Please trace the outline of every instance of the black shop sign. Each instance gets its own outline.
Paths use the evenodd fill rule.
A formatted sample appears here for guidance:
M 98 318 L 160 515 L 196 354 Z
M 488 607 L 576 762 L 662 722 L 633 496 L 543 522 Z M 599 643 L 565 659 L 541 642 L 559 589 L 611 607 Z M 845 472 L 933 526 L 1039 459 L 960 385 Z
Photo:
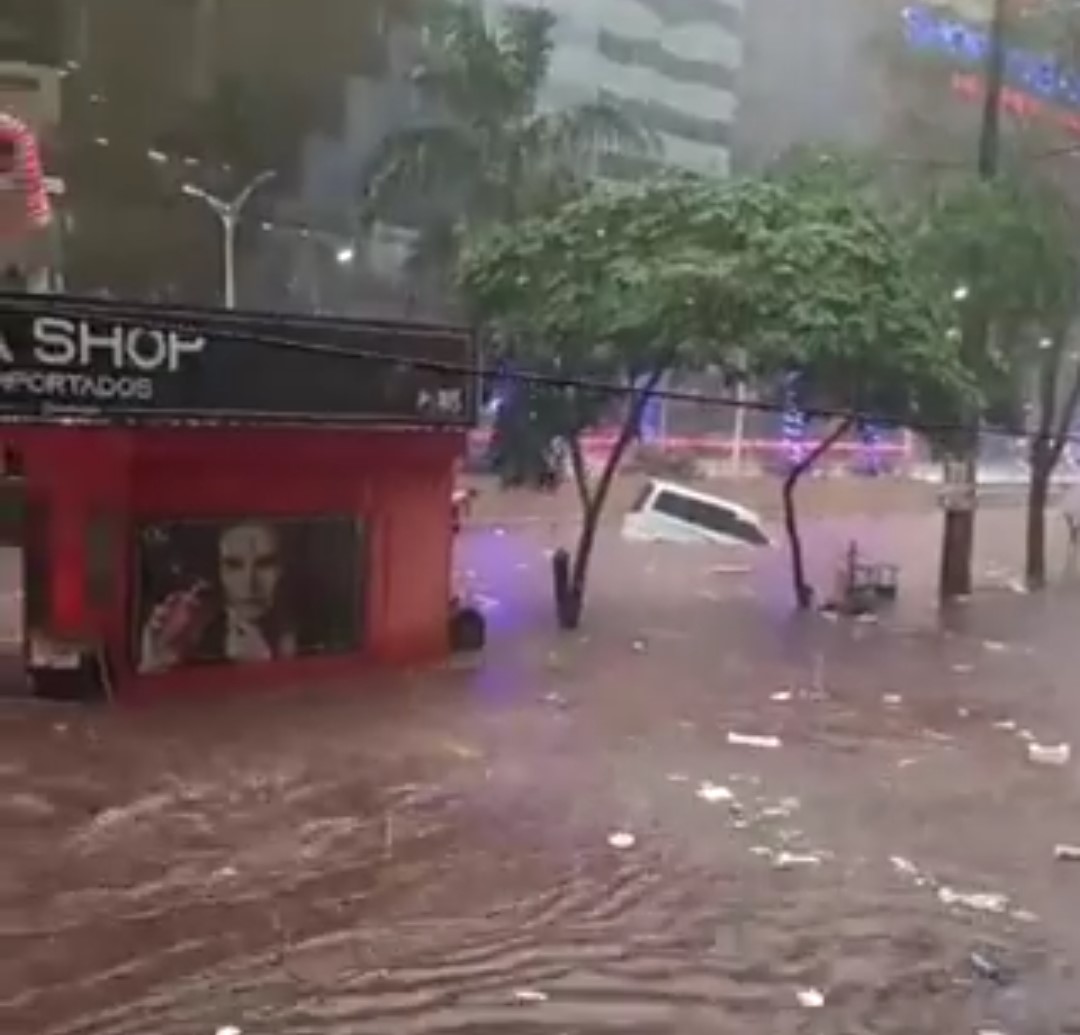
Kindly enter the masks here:
M 169 308 L 58 295 L 0 294 L 0 416 L 48 419 L 75 417 L 138 422 L 194 420 L 276 423 L 314 422 L 468 426 L 476 422 L 478 357 L 472 335 L 462 329 L 433 324 L 331 320 L 189 308 Z

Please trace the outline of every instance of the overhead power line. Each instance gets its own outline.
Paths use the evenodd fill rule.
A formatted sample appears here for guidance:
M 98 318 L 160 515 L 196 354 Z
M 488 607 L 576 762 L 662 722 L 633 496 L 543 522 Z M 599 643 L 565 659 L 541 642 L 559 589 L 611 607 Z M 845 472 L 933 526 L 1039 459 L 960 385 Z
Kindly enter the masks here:
M 640 389 L 624 382 L 510 367 L 495 372 L 481 364 L 472 365 L 443 360 L 396 356 L 383 352 L 236 329 L 214 328 L 214 340 L 254 343 L 280 349 L 361 362 L 391 364 L 432 372 L 482 379 L 494 377 L 536 387 L 572 389 L 623 400 L 635 397 Z M 13 295 L 0 292 L 0 320 L 4 311 L 39 312 L 45 304 L 56 315 L 120 324 L 145 325 L 154 321 L 153 306 L 125 310 L 122 303 L 108 308 L 38 295 Z M 961 422 L 904 421 L 890 415 L 849 407 L 799 405 L 805 417 L 819 419 L 850 419 L 883 426 L 902 428 L 933 436 L 969 431 L 969 426 Z M 785 403 L 741 398 L 737 395 L 658 387 L 647 392 L 652 399 L 778 415 L 785 412 Z M 167 308 L 162 311 L 170 329 L 203 336 L 207 329 Z M 1038 433 L 1006 424 L 981 429 L 982 433 L 1027 440 L 1036 438 Z M 239 324 L 245 316 L 272 316 L 276 314 L 230 313 L 223 310 L 223 315 Z M 1068 433 L 1066 442 L 1080 444 L 1080 433 Z M 447 325 L 429 324 L 430 330 L 446 332 Z M 290 314 L 280 314 L 287 321 Z

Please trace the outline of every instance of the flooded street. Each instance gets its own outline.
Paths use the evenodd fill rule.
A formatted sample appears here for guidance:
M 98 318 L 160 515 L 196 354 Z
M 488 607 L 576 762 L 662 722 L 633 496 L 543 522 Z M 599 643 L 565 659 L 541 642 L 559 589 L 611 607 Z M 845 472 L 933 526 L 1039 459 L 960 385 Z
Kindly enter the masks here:
M 0 714 L 0 1032 L 22 1035 L 208 1035 L 232 1025 L 246 1035 L 717 1033 L 939 1035 L 996 1031 L 1016 1035 L 1080 1031 L 1079 863 L 1054 859 L 1056 844 L 1080 844 L 1080 790 L 1074 765 L 1033 764 L 1028 743 L 1080 745 L 1075 673 L 1080 667 L 1080 589 L 1069 585 L 1039 601 L 1015 592 L 1020 515 L 1004 508 L 981 517 L 981 596 L 942 626 L 930 604 L 938 535 L 937 515 L 834 519 L 811 528 L 814 557 L 824 571 L 851 530 L 905 566 L 899 611 L 879 625 L 790 618 L 783 558 L 681 548 L 601 544 L 583 633 L 561 637 L 552 630 L 546 555 L 560 533 L 543 521 L 466 532 L 459 567 L 490 616 L 492 645 L 482 662 L 454 662 L 439 672 L 227 701 L 193 700 L 127 713 L 9 705 Z

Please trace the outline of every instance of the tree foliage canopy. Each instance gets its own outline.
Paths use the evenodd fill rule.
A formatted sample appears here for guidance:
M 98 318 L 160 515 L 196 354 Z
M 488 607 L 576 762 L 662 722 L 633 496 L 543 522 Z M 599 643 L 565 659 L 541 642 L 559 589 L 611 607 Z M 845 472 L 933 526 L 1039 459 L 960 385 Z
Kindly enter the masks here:
M 635 378 L 662 369 L 748 359 L 751 373 L 800 370 L 812 404 L 866 410 L 898 419 L 942 418 L 972 393 L 947 332 L 949 310 L 938 284 L 921 270 L 911 236 L 867 200 L 826 175 L 719 181 L 680 177 L 621 191 L 596 190 L 552 215 L 502 228 L 474 243 L 462 261 L 462 284 L 477 313 L 506 349 L 529 362 L 561 361 L 562 368 Z
M 365 174 L 361 188 L 374 215 L 407 213 L 422 229 L 421 256 L 434 266 L 454 259 L 458 229 L 509 220 L 549 207 L 579 191 L 601 153 L 610 148 L 644 154 L 656 149 L 657 143 L 616 105 L 595 100 L 559 110 L 545 110 L 540 98 L 550 70 L 555 15 L 541 7 L 509 6 L 497 22 L 488 21 L 482 6 L 463 0 L 443 0 L 429 11 L 425 49 L 413 76 L 426 108 L 418 122 L 393 134 Z
M 1080 295 L 1080 255 L 1074 243 L 1075 228 L 1059 194 L 1027 177 L 1002 177 L 986 183 L 973 177 L 947 183 L 913 213 L 917 252 L 925 269 L 938 283 L 940 291 L 958 294 L 955 334 L 959 336 L 964 323 L 975 312 L 988 321 L 990 333 L 975 355 L 963 340 L 962 359 L 982 388 L 988 419 L 1016 421 L 1031 362 L 1049 340 L 1062 340 L 1075 315 Z
M 972 177 L 948 184 L 934 194 L 919 214 L 918 245 L 921 254 L 944 288 L 954 289 L 961 284 L 995 319 L 1013 326 L 1047 326 L 1068 318 L 1076 304 L 1080 273 L 1072 240 L 1074 229 L 1059 196 L 1026 178 L 1001 177 L 989 182 Z

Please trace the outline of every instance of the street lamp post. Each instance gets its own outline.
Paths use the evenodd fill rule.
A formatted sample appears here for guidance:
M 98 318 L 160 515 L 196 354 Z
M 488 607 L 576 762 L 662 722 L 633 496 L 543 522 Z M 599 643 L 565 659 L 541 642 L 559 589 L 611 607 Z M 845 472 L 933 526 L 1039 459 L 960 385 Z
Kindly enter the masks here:
M 236 233 L 242 213 L 255 191 L 275 177 L 276 173 L 270 169 L 257 174 L 231 201 L 226 201 L 193 184 L 185 183 L 181 188 L 184 195 L 204 201 L 222 223 L 224 303 L 227 309 L 236 309 Z

